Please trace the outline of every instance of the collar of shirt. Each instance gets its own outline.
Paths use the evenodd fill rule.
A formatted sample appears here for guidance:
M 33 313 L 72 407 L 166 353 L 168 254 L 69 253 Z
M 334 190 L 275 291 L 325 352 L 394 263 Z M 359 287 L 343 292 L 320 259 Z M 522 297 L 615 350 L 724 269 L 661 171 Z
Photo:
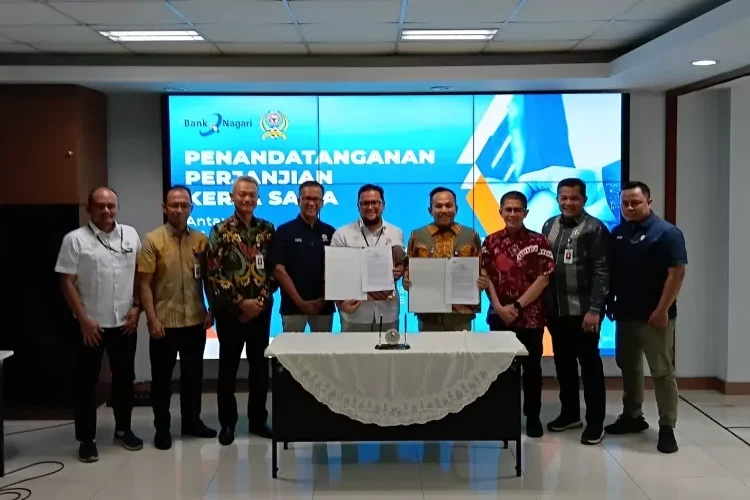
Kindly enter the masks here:
M 102 235 L 107 238 L 111 237 L 111 236 L 120 234 L 122 232 L 122 228 L 120 224 L 116 222 L 113 230 L 109 233 L 107 233 L 98 228 L 92 221 L 89 221 L 88 225 L 91 230 L 96 237 L 98 237 Z
M 180 234 L 177 229 L 172 226 L 168 223 L 164 224 L 166 230 L 170 235 L 175 236 L 179 236 Z M 188 236 L 190 236 L 191 232 L 191 230 L 189 226 L 187 226 L 184 234 Z
M 637 222 L 628 223 L 628 228 L 632 231 L 637 231 L 642 229 L 645 230 L 649 229 L 657 220 L 657 216 L 651 211 L 649 216 L 645 219 L 641 221 Z
M 435 236 L 438 233 L 444 230 L 435 224 L 428 225 L 428 230 L 431 236 Z M 454 223 L 447 228 L 445 228 L 457 235 L 461 231 L 461 227 L 458 223 Z
M 362 230 L 369 232 L 371 234 L 376 234 L 381 231 L 385 231 L 386 230 L 388 225 L 384 219 L 381 219 L 381 227 L 378 229 L 374 230 L 374 231 L 369 229 L 364 223 L 361 218 L 357 221 L 359 229 Z
M 318 216 L 315 220 L 312 225 L 304 219 L 301 214 L 299 214 L 296 219 L 298 223 L 311 228 L 314 228 L 320 224 L 320 220 Z
M 587 215 L 585 211 L 575 217 L 566 217 L 562 215 L 560 216 L 561 224 L 565 227 L 574 227 L 579 225 L 583 222 Z
M 239 217 L 236 210 L 230 218 L 229 224 L 236 227 L 237 226 L 245 228 L 253 227 L 253 226 L 257 225 L 257 218 L 252 214 L 249 224 L 245 224 L 243 220 Z
M 514 233 L 508 232 L 507 228 L 502 230 L 500 236 L 502 238 L 508 238 L 513 241 L 521 240 L 526 237 L 528 233 L 526 228 L 523 225 L 520 230 Z

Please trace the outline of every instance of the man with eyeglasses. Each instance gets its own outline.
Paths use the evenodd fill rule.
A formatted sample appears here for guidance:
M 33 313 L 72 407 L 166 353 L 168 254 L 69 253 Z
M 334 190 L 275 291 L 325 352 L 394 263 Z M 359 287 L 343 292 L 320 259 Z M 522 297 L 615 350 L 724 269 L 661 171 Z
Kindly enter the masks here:
M 67 234 L 62 241 L 55 269 L 61 276 L 62 292 L 68 305 L 79 322 L 82 336 L 76 356 L 74 382 L 74 414 L 76 439 L 80 442 L 78 456 L 80 462 L 89 463 L 98 461 L 98 452 L 95 440 L 97 419 L 96 387 L 99 377 L 103 352 L 107 351 L 111 371 L 112 405 L 115 422 L 114 443 L 130 451 L 140 450 L 144 444 L 131 430 L 131 417 L 134 400 L 133 382 L 135 378 L 134 363 L 137 341 L 136 331 L 141 310 L 138 289 L 135 285 L 136 257 L 142 245 L 135 228 L 117 223 L 118 199 L 116 193 L 108 187 L 97 187 L 89 193 L 86 209 L 91 218 L 89 223 Z
M 382 187 L 367 183 L 358 190 L 358 205 L 360 218 L 356 221 L 340 228 L 333 235 L 331 246 L 362 248 L 373 246 L 388 246 L 396 249 L 394 261 L 393 276 L 394 281 L 400 279 L 404 271 L 403 258 L 399 259 L 398 253 L 403 257 L 404 237 L 401 229 L 383 220 L 383 214 L 385 207 L 384 191 Z M 350 300 L 338 301 L 337 306 L 341 315 L 341 329 L 345 332 L 365 332 L 379 329 L 381 318 L 383 331 L 393 328 L 399 329 L 400 298 L 397 289 L 393 292 L 377 292 L 368 294 L 368 300 L 364 301 Z
M 300 212 L 296 218 L 279 226 L 274 236 L 271 254 L 271 262 L 275 267 L 274 274 L 281 288 L 281 300 L 280 311 L 284 332 L 304 332 L 307 326 L 314 332 L 330 332 L 332 328 L 334 308 L 333 302 L 325 300 L 324 277 L 324 248 L 330 244 L 335 230 L 332 226 L 321 221 L 319 217 L 323 202 L 324 187 L 318 182 L 310 180 L 300 184 L 298 200 Z
M 167 192 L 163 207 L 168 222 L 147 234 L 138 261 L 138 268 L 141 298 L 146 315 L 149 333 L 149 350 L 152 376 L 150 396 L 153 410 L 155 427 L 154 446 L 163 451 L 172 447 L 170 407 L 172 375 L 179 352 L 180 360 L 180 402 L 182 435 L 204 438 L 215 438 L 218 433 L 203 423 L 200 417 L 202 392 L 203 358 L 206 341 L 206 331 L 213 323 L 212 315 L 206 311 L 203 292 L 206 279 L 205 252 L 208 238 L 199 231 L 190 230 L 187 223 L 192 207 L 190 189 L 183 186 L 174 186 Z

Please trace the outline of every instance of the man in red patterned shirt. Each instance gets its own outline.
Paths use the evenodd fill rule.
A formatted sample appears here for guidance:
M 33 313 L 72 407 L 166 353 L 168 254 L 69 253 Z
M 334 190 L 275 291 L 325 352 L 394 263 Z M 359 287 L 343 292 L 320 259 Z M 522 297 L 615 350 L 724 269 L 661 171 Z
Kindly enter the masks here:
M 541 294 L 549 282 L 549 276 L 555 269 L 555 262 L 547 240 L 543 235 L 525 228 L 523 221 L 528 213 L 526 195 L 512 190 L 501 197 L 501 212 L 506 228 L 490 235 L 484 241 L 482 247 L 482 264 L 492 284 L 487 290 L 492 305 L 488 313 L 487 321 L 492 331 L 512 330 L 528 351 L 529 355 L 522 358 L 522 367 L 524 402 L 524 414 L 526 418 L 526 432 L 529 437 L 536 438 L 543 436 L 543 429 L 540 419 L 542 380 L 541 358 L 543 351 L 543 335 L 545 323 Z

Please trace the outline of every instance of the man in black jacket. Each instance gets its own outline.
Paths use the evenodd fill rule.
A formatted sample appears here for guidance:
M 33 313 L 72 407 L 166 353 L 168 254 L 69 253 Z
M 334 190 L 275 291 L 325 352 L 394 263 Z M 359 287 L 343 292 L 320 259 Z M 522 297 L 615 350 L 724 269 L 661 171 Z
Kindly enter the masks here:
M 557 432 L 582 427 L 580 416 L 578 362 L 580 362 L 583 381 L 587 425 L 580 442 L 590 445 L 599 444 L 603 438 L 606 398 L 603 368 L 599 350 L 600 328 L 609 288 L 610 275 L 609 264 L 610 233 L 602 222 L 585 212 L 586 186 L 583 180 L 573 178 L 560 181 L 556 192 L 561 214 L 548 220 L 543 226 L 542 233 L 547 237 L 555 259 L 555 271 L 545 292 L 545 311 L 552 340 L 557 376 L 560 388 L 561 414 L 546 426 L 550 432 Z

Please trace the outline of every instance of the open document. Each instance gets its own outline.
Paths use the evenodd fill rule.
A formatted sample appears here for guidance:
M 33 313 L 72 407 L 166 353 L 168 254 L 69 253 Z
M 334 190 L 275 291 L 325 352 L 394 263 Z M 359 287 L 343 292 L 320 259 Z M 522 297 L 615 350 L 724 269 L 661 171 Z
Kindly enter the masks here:
M 446 301 L 453 304 L 476 305 L 480 303 L 480 295 L 477 282 L 479 277 L 479 257 L 455 257 L 449 259 L 446 264 L 446 275 L 444 284 L 446 297 Z
M 452 306 L 446 299 L 446 265 L 447 259 L 437 258 L 410 258 L 409 263 L 409 272 L 410 286 L 408 294 L 408 305 L 410 313 L 448 313 L 452 311 Z
M 360 248 L 337 247 L 325 246 L 325 300 L 367 300 L 367 294 L 363 291 L 362 280 L 362 254 Z
M 374 246 L 361 249 L 361 268 L 360 268 L 362 287 L 362 291 L 367 292 L 391 291 L 395 289 L 395 283 L 393 277 L 393 251 L 391 246 Z

